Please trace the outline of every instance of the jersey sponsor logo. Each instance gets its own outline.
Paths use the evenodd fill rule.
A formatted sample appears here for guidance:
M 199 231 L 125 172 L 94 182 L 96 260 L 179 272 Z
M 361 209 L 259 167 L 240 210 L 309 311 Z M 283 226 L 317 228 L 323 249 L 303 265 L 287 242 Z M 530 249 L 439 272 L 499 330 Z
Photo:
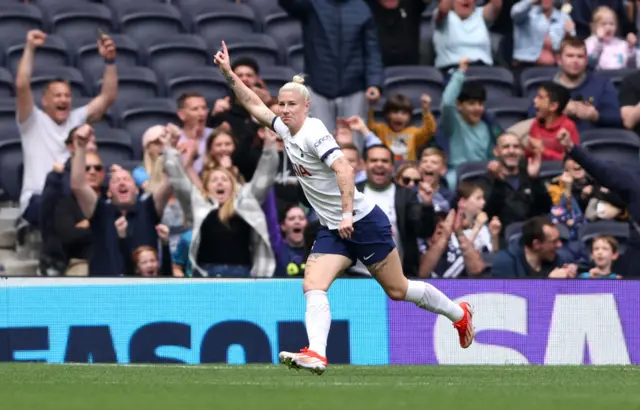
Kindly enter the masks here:
M 315 141 L 314 145 L 314 149 L 315 148 L 319 147 L 322 143 L 328 140 L 332 140 L 333 138 L 333 136 L 329 134 L 326 135 Z
M 312 174 L 301 165 L 296 164 L 292 164 L 293 169 L 296 175 L 301 178 L 309 176 L 308 177 L 312 176 Z

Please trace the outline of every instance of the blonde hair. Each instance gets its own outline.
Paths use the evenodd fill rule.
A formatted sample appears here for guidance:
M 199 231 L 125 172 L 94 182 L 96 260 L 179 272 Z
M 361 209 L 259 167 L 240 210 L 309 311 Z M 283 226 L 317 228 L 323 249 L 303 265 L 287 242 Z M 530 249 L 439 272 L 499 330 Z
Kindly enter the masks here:
M 206 169 L 203 174 L 203 186 L 202 184 L 203 195 L 206 199 L 209 193 L 205 190 L 211 176 L 216 172 L 221 172 L 227 175 L 231 182 L 232 186 L 232 191 L 229 199 L 222 204 L 219 208 L 218 213 L 219 218 L 222 223 L 228 226 L 228 222 L 235 213 L 235 203 L 234 199 L 237 194 L 239 185 L 235 175 L 230 170 L 220 167 L 215 167 L 217 168 Z
M 597 29 L 597 24 L 602 20 L 604 16 L 608 14 L 612 16 L 614 20 L 616 25 L 616 29 L 618 28 L 619 24 L 617 16 L 613 9 L 607 6 L 600 6 L 592 13 L 591 28 L 591 34 L 595 34 Z
M 144 147 L 143 162 L 143 166 L 149 178 L 148 182 L 145 188 L 145 193 L 153 193 L 156 188 L 163 182 L 163 175 L 164 171 L 163 164 L 162 155 L 157 156 L 154 160 L 149 153 L 147 148 L 149 144 L 147 143 Z M 155 141 L 158 135 L 162 141 L 162 139 L 165 133 L 165 126 L 156 125 L 147 129 L 143 135 L 143 143 L 146 139 Z
M 295 75 L 292 79 L 292 81 L 285 84 L 280 88 L 280 92 L 285 91 L 295 91 L 299 93 L 303 97 L 305 101 L 310 101 L 310 93 L 307 87 L 304 85 L 305 81 L 304 77 L 301 75 Z

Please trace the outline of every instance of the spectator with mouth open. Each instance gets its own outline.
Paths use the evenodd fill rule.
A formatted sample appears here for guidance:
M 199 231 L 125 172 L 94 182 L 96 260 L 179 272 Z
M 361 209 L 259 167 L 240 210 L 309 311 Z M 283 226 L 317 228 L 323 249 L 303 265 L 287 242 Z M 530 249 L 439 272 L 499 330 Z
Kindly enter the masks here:
M 129 172 L 120 168 L 113 169 L 110 178 L 108 192 L 111 201 L 100 198 L 85 178 L 86 162 L 86 147 L 93 131 L 92 126 L 84 125 L 77 130 L 74 136 L 75 153 L 72 159 L 71 174 L 71 188 L 81 210 L 89 221 L 95 248 L 101 250 L 94 253 L 89 264 L 89 275 L 94 276 L 107 276 L 120 275 L 126 271 L 126 261 L 120 249 L 116 222 L 124 215 L 128 226 L 127 233 L 130 245 L 129 254 L 140 246 L 158 247 L 158 236 L 156 230 L 172 192 L 167 178 L 145 200 L 138 200 L 138 190 L 134 180 Z
M 48 174 L 56 162 L 64 163 L 70 156 L 65 143 L 66 137 L 72 129 L 85 123 L 98 121 L 116 98 L 118 86 L 117 71 L 115 63 L 116 49 L 112 40 L 105 34 L 98 40 L 99 50 L 105 61 L 102 87 L 99 94 L 85 106 L 71 110 L 72 98 L 70 84 L 64 79 L 51 80 L 46 86 L 42 99 L 43 111 L 36 106 L 31 86 L 31 81 L 36 49 L 45 43 L 47 34 L 39 30 L 32 30 L 27 33 L 26 45 L 16 73 L 16 85 L 17 121 L 20 132 L 24 157 L 24 170 L 23 185 L 20 200 L 20 208 L 26 221 L 31 225 L 39 228 L 40 224 L 41 195 Z
M 308 223 L 308 221 L 303 210 L 299 206 L 291 205 L 285 210 L 284 219 L 281 225 L 281 229 L 284 236 L 281 238 L 280 243 L 275 243 L 277 263 L 276 276 L 299 277 L 304 276 L 304 272 L 306 257 L 305 250 L 304 231 Z
M 206 143 L 207 139 L 214 130 L 206 126 L 208 111 L 207 103 L 204 97 L 198 93 L 184 93 L 178 99 L 178 116 L 183 123 L 182 134 L 179 139 L 179 143 L 186 141 L 197 141 L 199 157 L 194 161 L 194 168 L 199 174 L 202 170 L 203 164 L 203 159 L 206 152 Z

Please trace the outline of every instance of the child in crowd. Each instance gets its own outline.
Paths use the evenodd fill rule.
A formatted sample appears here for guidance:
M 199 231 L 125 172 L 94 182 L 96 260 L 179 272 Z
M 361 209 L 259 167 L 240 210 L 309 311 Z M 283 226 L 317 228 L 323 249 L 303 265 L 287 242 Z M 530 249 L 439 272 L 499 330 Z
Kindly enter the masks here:
M 619 279 L 622 277 L 613 273 L 612 268 L 613 262 L 618 259 L 618 243 L 616 239 L 610 236 L 603 236 L 605 235 L 595 237 L 592 242 L 592 257 L 595 267 L 586 272 L 581 273 L 577 278 L 586 279 Z
M 172 273 L 174 277 L 192 277 L 191 263 L 189 257 L 189 251 L 192 239 L 192 228 L 183 233 L 179 240 L 176 248 L 172 256 Z
M 498 217 L 495 215 L 487 226 L 488 216 L 482 211 L 485 205 L 484 190 L 472 182 L 468 181 L 461 181 L 457 188 L 458 205 L 463 211 L 465 228 L 464 233 L 473 245 L 475 249 L 481 252 L 495 252 L 499 251 L 500 234 L 502 226 Z
M 456 167 L 464 162 L 477 161 L 490 161 L 493 157 L 493 150 L 497 137 L 503 132 L 500 127 L 485 111 L 486 89 L 480 81 L 465 81 L 466 74 L 469 64 L 469 58 L 463 58 L 458 68 L 452 75 L 445 89 L 442 97 L 440 122 L 441 126 L 440 133 L 448 140 L 449 150 L 449 158 L 448 171 L 446 176 L 449 189 L 454 189 L 457 181 L 456 174 Z
M 532 144 L 542 144 L 542 160 L 561 161 L 564 157 L 564 150 L 557 138 L 558 133 L 563 132 L 567 132 L 571 135 L 571 139 L 575 144 L 579 144 L 579 135 L 575 123 L 565 115 L 563 113 L 570 99 L 570 93 L 566 88 L 553 82 L 549 81 L 540 85 L 538 92 L 534 100 L 536 119 L 532 122 L 529 133 Z M 531 149 L 527 149 L 527 157 L 532 155 Z
M 585 40 L 589 61 L 589 67 L 595 70 L 609 70 L 636 67 L 636 56 L 637 52 L 636 45 L 637 40 L 634 35 L 628 42 L 616 36 L 619 24 L 615 12 L 610 8 L 606 6 L 602 6 L 597 8 L 593 14 L 591 26 L 591 36 Z
M 440 198 L 449 203 L 454 199 L 455 195 L 447 186 L 447 180 L 444 178 L 447 173 L 447 158 L 445 154 L 441 149 L 434 147 L 428 147 L 422 151 L 420 158 L 419 170 L 422 174 L 422 180 L 430 185 L 436 193 L 434 196 L 434 201 Z
M 422 128 L 410 125 L 413 109 L 412 100 L 401 94 L 396 94 L 389 97 L 384 106 L 383 111 L 386 123 L 374 122 L 374 108 L 371 104 L 369 111 L 368 126 L 373 133 L 379 137 L 382 142 L 392 150 L 396 161 L 416 160 L 419 149 L 433 138 L 437 126 L 435 118 L 430 110 L 431 99 L 426 93 L 421 96 L 423 123 Z

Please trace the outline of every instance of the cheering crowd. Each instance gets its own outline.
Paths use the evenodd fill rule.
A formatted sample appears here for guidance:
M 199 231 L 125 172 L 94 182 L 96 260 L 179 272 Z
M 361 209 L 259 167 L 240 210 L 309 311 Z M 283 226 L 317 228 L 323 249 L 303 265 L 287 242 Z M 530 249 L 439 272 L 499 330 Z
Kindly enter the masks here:
M 425 278 L 495 277 L 500 278 L 630 278 L 636 276 L 633 264 L 640 256 L 640 173 L 640 135 L 640 73 L 635 70 L 637 60 L 635 2 L 598 1 L 557 4 L 551 0 L 493 0 L 480 4 L 470 0 L 443 0 L 431 8 L 428 37 L 419 33 L 427 3 L 420 0 L 279 0 L 281 9 L 301 24 L 305 80 L 312 93 L 311 115 L 324 121 L 356 172 L 356 186 L 388 215 L 406 276 Z M 119 97 L 118 50 L 111 36 L 101 33 L 97 51 L 104 60 L 100 92 L 85 105 L 75 108 L 70 82 L 63 78 L 48 82 L 40 102 L 35 99 L 31 84 L 36 57 L 49 35 L 41 30 L 30 30 L 15 76 L 16 119 L 22 144 L 24 168 L 20 206 L 23 222 L 41 235 L 40 274 L 72 276 L 301 277 L 319 222 L 300 190 L 296 176 L 308 171 L 291 165 L 273 129 L 260 126 L 230 94 L 210 102 L 196 87 L 176 100 L 180 122 L 156 124 L 134 138 L 141 145 L 136 162 L 104 162 L 99 122 Z M 232 60 L 234 73 L 277 115 L 280 111 L 277 95 L 271 92 L 256 58 L 244 56 Z M 411 86 L 404 92 L 393 91 L 388 78 L 422 70 L 431 53 L 430 70 L 442 88 Z M 490 108 L 501 102 L 508 104 L 519 92 L 528 102 L 523 118 L 505 117 Z M 500 68 L 514 77 L 509 97 L 505 95 L 487 74 Z M 345 272 L 346 277 L 369 275 L 360 263 Z M 610 72 L 626 74 L 614 82 Z M 492 40 L 504 35 L 497 48 Z

